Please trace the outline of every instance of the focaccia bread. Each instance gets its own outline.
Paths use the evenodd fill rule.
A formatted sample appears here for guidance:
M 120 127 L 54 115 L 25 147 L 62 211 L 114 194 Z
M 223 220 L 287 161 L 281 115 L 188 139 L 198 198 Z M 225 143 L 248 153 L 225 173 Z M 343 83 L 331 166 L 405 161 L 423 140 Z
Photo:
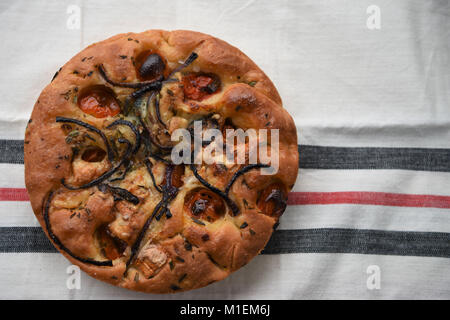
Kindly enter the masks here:
M 296 180 L 298 167 L 297 135 L 293 120 L 283 107 L 279 94 L 270 80 L 249 58 L 236 48 L 214 37 L 196 32 L 151 30 L 146 32 L 121 34 L 87 47 L 62 67 L 38 98 L 25 133 L 25 179 L 33 210 L 47 236 L 63 255 L 93 277 L 129 289 L 154 293 L 164 293 L 188 290 L 201 287 L 222 279 L 246 264 L 264 248 L 285 208 L 288 194 Z M 251 165 L 217 161 L 210 164 L 174 164 L 170 152 L 178 142 L 170 140 L 175 129 L 192 129 L 193 121 L 201 121 L 203 128 L 215 128 L 226 134 L 226 129 L 279 129 L 279 169 L 274 175 L 262 175 L 260 163 Z

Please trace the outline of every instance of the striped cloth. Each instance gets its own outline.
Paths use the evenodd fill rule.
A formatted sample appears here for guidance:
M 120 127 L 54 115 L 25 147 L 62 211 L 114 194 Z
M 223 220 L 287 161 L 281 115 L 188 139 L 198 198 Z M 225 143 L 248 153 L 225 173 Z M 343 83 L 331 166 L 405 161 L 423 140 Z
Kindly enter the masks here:
M 168 7 L 166 1 L 152 3 L 151 8 L 142 0 L 131 6 L 121 1 L 50 1 L 45 5 L 31 1 L 1 1 L 0 6 L 4 50 L 0 52 L 1 79 L 3 100 L 0 106 L 0 298 L 127 299 L 178 299 L 300 299 L 304 298 L 397 299 L 450 299 L 450 38 L 450 5 L 448 1 L 341 1 L 337 2 L 313 1 L 273 3 L 269 1 L 226 1 L 210 5 L 210 1 L 175 1 Z M 32 212 L 24 186 L 23 165 L 23 133 L 33 104 L 39 93 L 59 66 L 87 44 L 123 31 L 140 31 L 151 28 L 174 29 L 181 28 L 198 30 L 215 35 L 239 47 L 264 69 L 278 87 L 286 108 L 293 116 L 298 128 L 300 158 L 298 180 L 289 197 L 289 205 L 278 228 L 263 253 L 242 269 L 223 281 L 195 291 L 168 296 L 140 294 L 113 287 L 81 274 L 81 289 L 69 290 L 67 284 L 69 262 L 55 250 L 39 226 Z M 380 8 L 381 29 L 369 30 L 366 25 L 368 7 L 374 4 Z M 67 20 L 73 13 L 73 6 L 80 9 L 80 29 L 67 28 Z M 124 9 L 132 19 L 123 19 Z

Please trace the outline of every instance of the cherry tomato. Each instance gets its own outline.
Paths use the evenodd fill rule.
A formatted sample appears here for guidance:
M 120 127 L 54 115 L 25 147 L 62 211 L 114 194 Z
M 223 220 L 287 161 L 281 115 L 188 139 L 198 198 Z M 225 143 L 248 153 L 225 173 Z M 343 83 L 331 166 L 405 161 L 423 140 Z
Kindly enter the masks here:
M 103 226 L 98 229 L 97 233 L 99 244 L 103 254 L 107 259 L 112 260 L 119 258 L 122 254 L 126 247 L 126 243 L 119 239 L 111 235 L 107 226 Z
M 112 93 L 106 90 L 99 88 L 94 87 L 83 93 L 81 97 L 78 100 L 79 106 L 82 111 L 93 116 L 97 118 L 103 118 L 112 116 L 116 115 L 121 111 L 120 106 L 118 102 L 115 98 Z
M 273 217 L 280 217 L 283 213 L 286 207 L 286 203 L 287 199 L 285 188 L 281 183 L 273 183 L 263 190 L 259 197 L 257 204 L 258 208 L 262 211 L 263 214 Z
M 186 99 L 197 100 L 201 100 L 214 93 L 219 89 L 220 85 L 220 81 L 217 76 L 209 74 L 191 74 L 183 77 L 182 84 L 183 82 L 184 95 Z
M 222 199 L 216 194 L 209 190 L 205 188 L 199 188 L 191 191 L 185 198 L 185 202 L 184 206 L 188 213 L 193 217 L 203 219 L 210 222 L 213 222 L 220 218 L 224 214 L 225 210 L 225 206 Z

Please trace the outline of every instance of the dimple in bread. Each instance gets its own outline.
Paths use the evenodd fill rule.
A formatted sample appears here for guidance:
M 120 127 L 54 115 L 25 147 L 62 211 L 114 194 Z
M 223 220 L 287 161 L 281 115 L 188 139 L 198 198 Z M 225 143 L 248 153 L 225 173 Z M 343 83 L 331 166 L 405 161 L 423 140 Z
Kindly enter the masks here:
M 87 47 L 63 66 L 38 98 L 25 133 L 25 180 L 33 210 L 47 236 L 63 255 L 93 277 L 124 288 L 153 293 L 168 293 L 198 288 L 223 279 L 247 263 L 264 248 L 286 206 L 287 197 L 296 179 L 298 167 L 297 137 L 294 122 L 282 105 L 281 98 L 271 81 L 249 58 L 236 48 L 212 36 L 190 31 L 171 31 L 152 30 L 141 33 L 121 34 Z M 201 121 L 205 127 L 212 127 L 225 132 L 226 128 L 279 129 L 279 171 L 272 175 L 261 175 L 260 164 L 174 164 L 169 156 L 176 143 L 169 138 L 176 129 L 191 129 L 193 121 Z

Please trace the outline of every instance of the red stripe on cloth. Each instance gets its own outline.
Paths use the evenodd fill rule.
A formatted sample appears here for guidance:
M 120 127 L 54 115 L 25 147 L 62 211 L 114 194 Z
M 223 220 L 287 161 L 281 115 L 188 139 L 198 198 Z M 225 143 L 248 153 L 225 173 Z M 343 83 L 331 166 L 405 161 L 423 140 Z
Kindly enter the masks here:
M 307 205 L 346 204 L 355 204 L 376 205 L 389 206 L 414 207 L 450 208 L 450 196 L 424 195 L 387 193 L 381 192 L 291 192 L 289 195 L 288 205 Z
M 375 205 L 389 206 L 414 207 L 450 208 L 450 196 L 425 195 L 405 194 L 388 193 L 380 192 L 289 192 L 288 205 L 316 205 L 339 204 L 352 204 Z M 0 188 L 0 201 L 30 201 L 26 189 L 22 188 Z
M 29 197 L 27 192 L 25 188 L 0 188 L 0 201 L 29 201 Z

